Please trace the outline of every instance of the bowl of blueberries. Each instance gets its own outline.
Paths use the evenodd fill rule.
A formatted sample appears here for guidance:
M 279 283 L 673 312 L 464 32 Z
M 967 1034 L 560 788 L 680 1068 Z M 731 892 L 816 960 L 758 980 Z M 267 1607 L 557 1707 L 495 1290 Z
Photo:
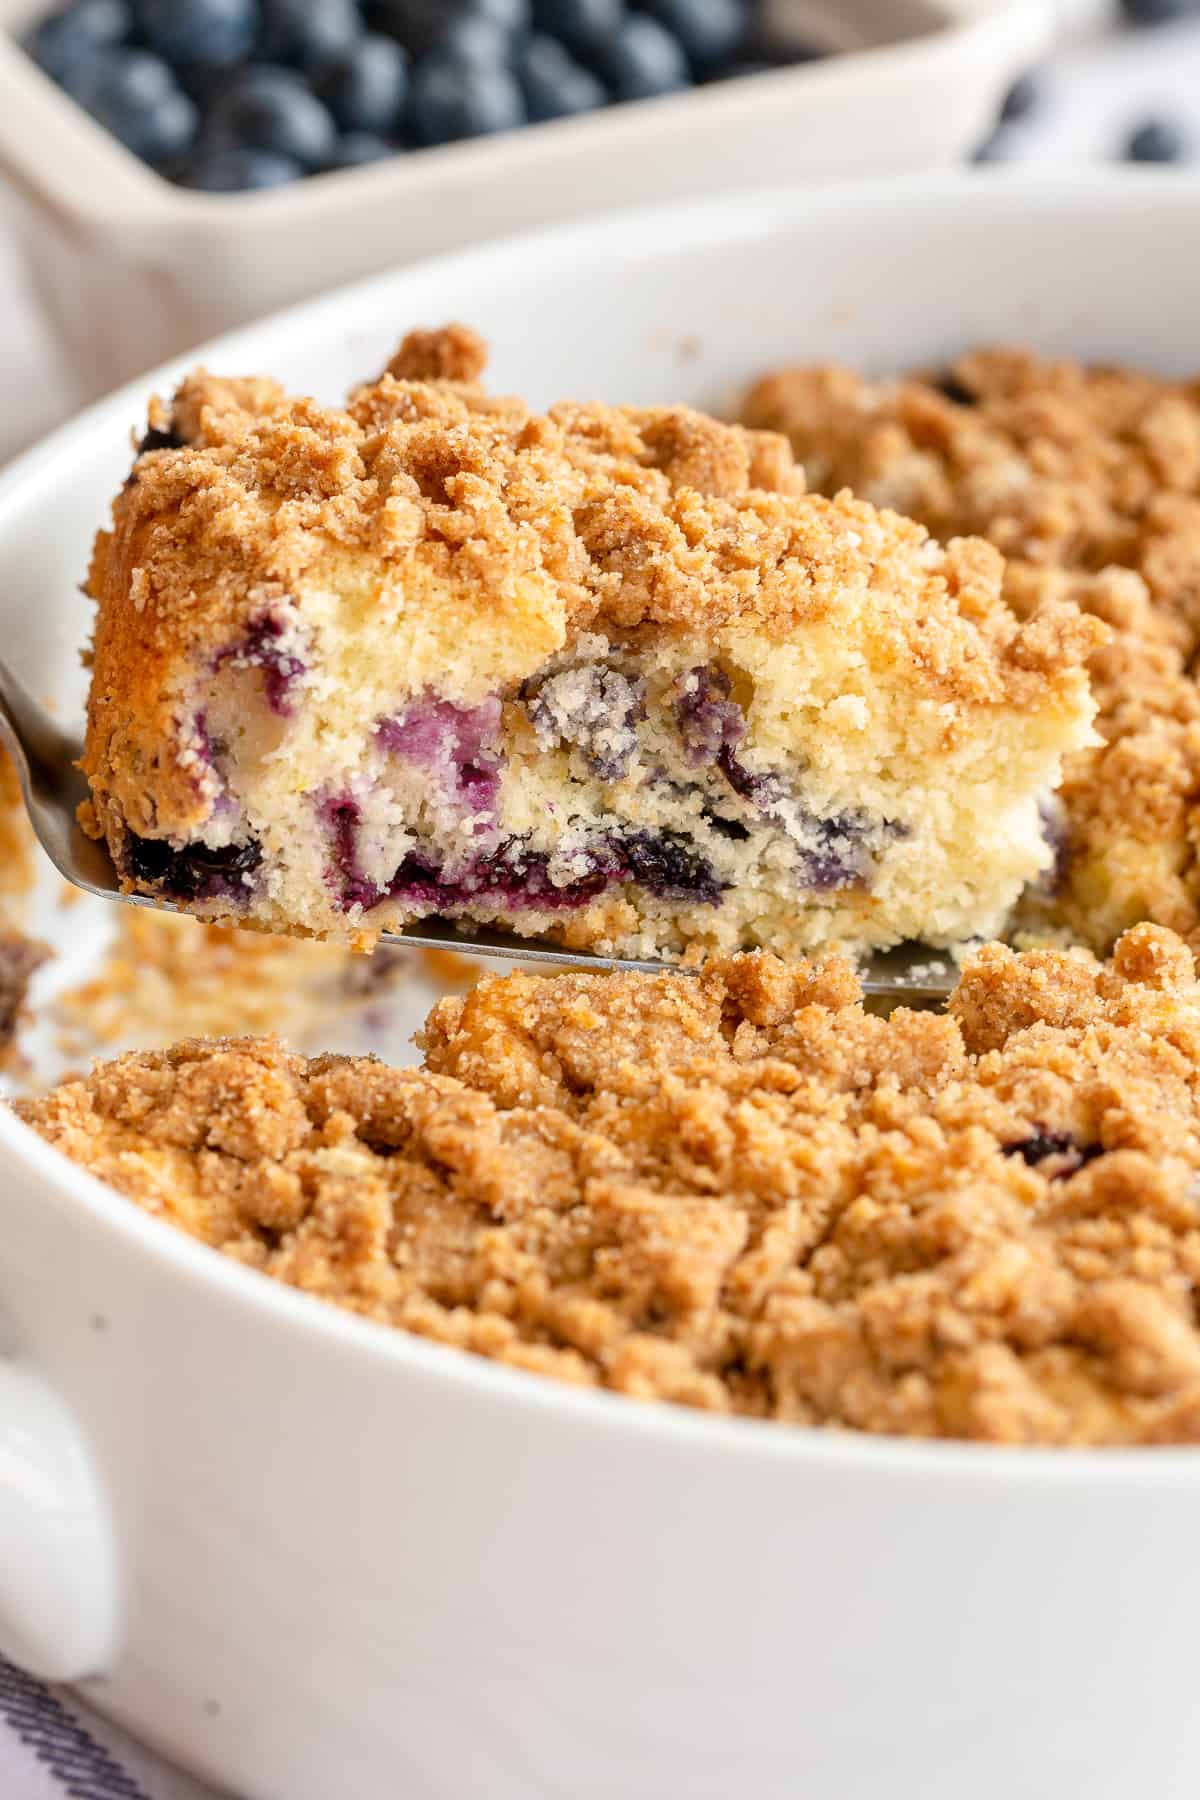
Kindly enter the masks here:
M 0 0 L 0 162 L 24 197 L 25 246 L 83 398 L 203 337 L 339 282 L 477 240 L 621 206 L 818 177 L 958 161 L 984 134 L 1006 89 L 1043 47 L 1048 28 L 1043 0 L 56 0 Z

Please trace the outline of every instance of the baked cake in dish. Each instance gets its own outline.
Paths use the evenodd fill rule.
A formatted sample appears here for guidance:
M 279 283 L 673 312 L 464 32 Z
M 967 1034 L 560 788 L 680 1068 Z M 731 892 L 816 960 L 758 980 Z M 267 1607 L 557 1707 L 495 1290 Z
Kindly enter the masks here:
M 488 978 L 469 996 L 439 1002 L 425 1033 L 426 1068 L 400 1071 L 373 1061 L 290 1056 L 273 1040 L 194 1041 L 160 1053 L 133 1053 L 16 1110 L 52 1144 L 152 1212 L 251 1267 L 365 1316 L 523 1369 L 623 1394 L 810 1426 L 1021 1444 L 1200 1444 L 1200 997 L 1190 952 L 1167 931 L 1142 925 L 1123 937 L 1109 966 L 1072 952 L 983 948 L 968 963 L 946 1014 L 898 1010 L 887 1020 L 866 1013 L 847 962 L 784 964 L 765 954 L 711 960 L 694 980 L 676 974 Z
M 1090 662 L 1100 743 L 1070 755 L 1061 792 L 1061 843 L 1055 882 L 1034 884 L 1021 911 L 1027 929 L 1064 933 L 1104 954 L 1124 928 L 1145 917 L 1171 927 L 1200 947 L 1200 693 L 1195 676 L 1200 647 L 1200 380 L 1167 380 L 1142 371 L 1045 360 L 1013 348 L 967 354 L 938 375 L 878 381 L 839 367 L 799 367 L 769 375 L 749 395 L 743 415 L 752 426 L 786 432 L 813 485 L 831 493 L 849 484 L 860 496 L 912 515 L 937 534 L 979 533 L 1005 553 L 1005 596 L 1021 615 L 1064 595 L 1107 623 L 1112 635 Z
M 921 527 L 849 497 L 808 496 L 784 440 L 676 409 L 559 405 L 544 416 L 481 391 L 479 340 L 456 328 L 410 337 L 387 372 L 338 411 L 287 396 L 271 382 L 193 377 L 161 408 L 97 547 L 89 581 L 97 612 L 85 766 L 93 797 L 84 822 L 107 841 L 124 884 L 212 917 L 360 942 L 436 913 L 623 956 L 760 945 L 789 953 L 832 942 L 857 952 L 915 937 L 942 947 L 999 931 L 1020 890 L 1054 862 L 1047 804 L 1065 755 L 1092 741 L 1085 661 L 1103 632 L 1069 604 L 1053 600 L 1021 623 L 1001 601 L 1002 559 L 982 541 L 933 542 Z

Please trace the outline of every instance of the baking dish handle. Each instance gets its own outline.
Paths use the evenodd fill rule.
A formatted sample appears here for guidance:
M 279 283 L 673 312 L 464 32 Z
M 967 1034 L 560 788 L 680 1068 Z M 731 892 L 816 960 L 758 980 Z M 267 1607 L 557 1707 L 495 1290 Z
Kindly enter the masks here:
M 46 1680 L 71 1681 L 102 1672 L 112 1657 L 116 1639 L 116 1560 L 107 1507 L 82 1436 L 70 1411 L 43 1377 L 21 1360 L 0 1359 L 0 1652 L 32 1674 Z

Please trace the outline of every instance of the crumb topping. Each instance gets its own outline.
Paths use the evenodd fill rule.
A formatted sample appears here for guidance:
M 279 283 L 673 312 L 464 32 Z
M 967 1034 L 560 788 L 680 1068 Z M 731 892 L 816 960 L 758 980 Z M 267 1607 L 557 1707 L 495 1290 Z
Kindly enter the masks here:
M 886 1020 L 863 1011 L 854 975 L 844 963 L 785 965 L 762 953 L 709 962 L 694 979 L 609 974 L 495 978 L 435 1009 L 424 1036 L 425 1069 L 400 1071 L 369 1060 L 294 1057 L 272 1040 L 189 1041 L 163 1053 L 131 1054 L 16 1110 L 52 1143 L 145 1207 L 250 1266 L 366 1316 L 532 1371 L 625 1394 L 807 1425 L 1016 1443 L 1200 1443 L 1200 996 L 1190 952 L 1168 932 L 1144 925 L 1124 936 L 1108 966 L 1075 952 L 983 949 L 966 968 L 946 1015 L 899 1010 Z

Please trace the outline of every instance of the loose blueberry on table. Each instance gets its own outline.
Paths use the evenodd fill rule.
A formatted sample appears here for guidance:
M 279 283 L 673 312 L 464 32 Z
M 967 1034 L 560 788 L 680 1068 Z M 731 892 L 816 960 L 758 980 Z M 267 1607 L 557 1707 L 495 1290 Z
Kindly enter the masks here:
M 765 0 L 71 0 L 28 30 L 22 42 L 39 67 L 130 150 L 170 180 L 198 191 L 220 193 L 279 187 L 317 173 L 354 168 L 399 152 L 500 132 L 808 60 L 823 50 L 773 35 Z
M 1187 153 L 1187 143 L 1181 130 L 1170 120 L 1151 119 L 1134 129 L 1127 140 L 1125 151 L 1127 160 L 1144 163 L 1171 163 L 1183 160 Z

